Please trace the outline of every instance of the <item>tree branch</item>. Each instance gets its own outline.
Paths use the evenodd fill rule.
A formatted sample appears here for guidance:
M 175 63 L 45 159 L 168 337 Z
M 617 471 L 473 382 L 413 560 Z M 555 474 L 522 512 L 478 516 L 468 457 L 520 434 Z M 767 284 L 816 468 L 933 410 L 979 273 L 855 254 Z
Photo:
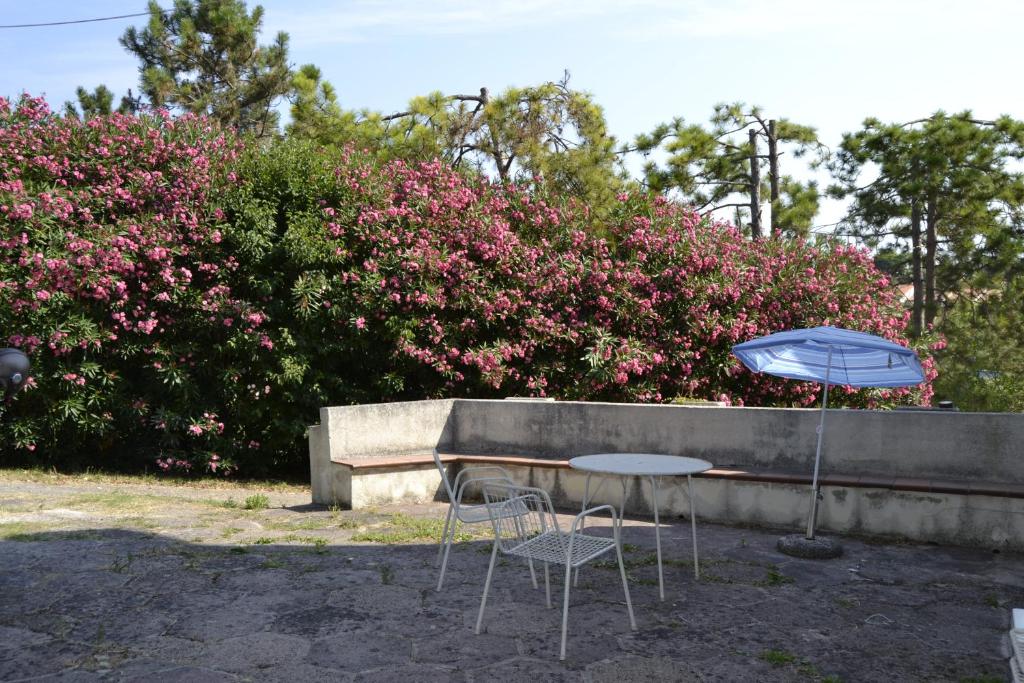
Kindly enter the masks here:
M 739 207 L 750 208 L 750 203 L 748 200 L 747 202 L 733 203 L 728 203 L 717 205 L 710 209 L 710 211 L 714 211 L 722 208 L 733 207 Z

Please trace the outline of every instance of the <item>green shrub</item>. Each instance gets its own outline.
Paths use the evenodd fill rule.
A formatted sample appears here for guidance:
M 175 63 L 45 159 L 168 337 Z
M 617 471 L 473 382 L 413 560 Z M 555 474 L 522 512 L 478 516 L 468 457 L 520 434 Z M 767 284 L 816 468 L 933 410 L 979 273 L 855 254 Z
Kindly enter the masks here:
M 714 224 L 660 197 L 622 194 L 598 237 L 586 209 L 525 187 L 497 185 L 440 164 L 377 163 L 354 153 L 333 154 L 296 142 L 244 148 L 201 119 L 111 115 L 82 122 L 52 116 L 41 101 L 27 97 L 15 105 L 0 99 L 0 310 L 9 342 L 31 353 L 34 381 L 5 411 L 12 435 L 0 448 L 6 462 L 136 468 L 147 466 L 170 472 L 260 476 L 306 472 L 305 432 L 323 406 L 443 397 L 552 396 L 565 399 L 662 402 L 680 396 L 742 404 L 807 405 L 816 401 L 818 386 L 751 374 L 730 354 L 732 344 L 779 329 L 828 323 L 901 338 L 907 319 L 865 251 L 776 238 L 753 243 L 729 226 Z M 835 392 L 835 405 L 881 405 L 929 398 L 929 385 L 917 394 L 904 390 Z

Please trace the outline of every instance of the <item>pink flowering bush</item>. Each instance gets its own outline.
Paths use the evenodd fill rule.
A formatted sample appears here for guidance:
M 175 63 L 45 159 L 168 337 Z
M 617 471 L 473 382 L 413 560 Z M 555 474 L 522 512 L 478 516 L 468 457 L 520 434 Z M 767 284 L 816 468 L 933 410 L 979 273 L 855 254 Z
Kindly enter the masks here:
M 111 115 L 83 122 L 53 116 L 40 99 L 0 103 L 0 334 L 32 355 L 34 382 L 3 412 L 13 433 L 3 451 L 6 460 L 155 468 L 175 473 L 279 473 L 305 467 L 305 426 L 316 422 L 321 406 L 438 397 L 553 396 L 564 399 L 662 402 L 683 396 L 755 405 L 807 405 L 815 400 L 818 386 L 750 374 L 730 354 L 732 344 L 781 329 L 825 323 L 869 331 L 900 342 L 908 320 L 864 251 L 793 241 L 750 242 L 728 225 L 712 224 L 661 198 L 624 195 L 606 225 L 594 226 L 585 207 L 560 202 L 540 190 L 498 186 L 436 164 L 380 166 L 356 152 L 333 156 L 297 143 L 246 148 L 202 119 Z M 836 392 L 836 404 L 868 406 L 929 400 L 929 385 L 920 390 Z
M 54 116 L 42 100 L 25 96 L 15 103 L 0 98 L 0 331 L 7 344 L 20 347 L 32 355 L 34 382 L 7 410 L 13 434 L 8 443 L 35 462 L 138 465 L 138 459 L 166 470 L 226 471 L 233 466 L 221 454 L 248 440 L 248 425 L 236 424 L 228 432 L 216 416 L 239 400 L 232 387 L 235 369 L 247 356 L 260 354 L 259 309 L 233 296 L 229 283 L 240 263 L 222 247 L 219 212 L 209 200 L 226 181 L 224 169 L 239 152 L 237 142 L 196 118 L 110 116 L 81 121 Z
M 306 396 L 324 404 L 456 396 L 534 395 L 583 400 L 664 401 L 683 396 L 759 405 L 805 405 L 814 401 L 818 386 L 750 374 L 731 355 L 731 345 L 769 332 L 805 325 L 829 324 L 866 330 L 900 342 L 908 320 L 866 252 L 847 247 L 819 248 L 802 241 L 750 242 L 729 226 L 703 222 L 694 213 L 656 197 L 624 195 L 604 238 L 596 238 L 585 207 L 559 205 L 540 193 L 468 178 L 437 163 L 412 166 L 397 162 L 381 168 L 353 153 L 334 160 L 286 145 L 243 170 L 247 187 L 232 213 L 244 219 L 235 226 L 264 224 L 261 257 L 270 265 L 261 287 L 289 286 L 288 291 L 261 289 L 273 320 L 293 319 L 286 337 L 271 340 L 282 350 L 304 360 L 295 366 L 294 403 Z M 929 400 L 930 387 L 920 390 L 837 392 L 837 404 L 876 405 Z M 282 239 L 273 250 L 270 223 L 274 219 Z M 262 206 L 268 215 L 253 221 L 252 206 Z

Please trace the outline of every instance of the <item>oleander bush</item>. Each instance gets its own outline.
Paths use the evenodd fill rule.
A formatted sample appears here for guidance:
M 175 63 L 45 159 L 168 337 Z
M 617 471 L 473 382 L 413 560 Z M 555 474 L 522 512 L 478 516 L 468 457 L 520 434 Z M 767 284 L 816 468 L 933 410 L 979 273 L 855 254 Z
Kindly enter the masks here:
M 456 396 L 547 395 L 565 399 L 661 402 L 684 396 L 758 405 L 808 405 L 817 397 L 818 386 L 750 374 L 729 353 L 733 344 L 771 331 L 824 323 L 861 329 L 901 342 L 908 319 L 864 251 L 791 240 L 750 241 L 728 225 L 714 223 L 659 197 L 625 194 L 598 231 L 584 206 L 562 202 L 535 186 L 504 186 L 436 164 L 379 163 L 355 151 L 332 155 L 305 144 L 244 145 L 199 118 L 109 116 L 81 122 L 52 116 L 42 101 L 26 97 L 16 104 L 0 100 L 0 313 L 8 341 L 31 352 L 35 382 L 8 407 L 5 458 L 198 472 L 269 474 L 301 469 L 305 462 L 304 432 L 324 405 Z M 837 404 L 866 406 L 929 400 L 930 384 L 919 390 L 836 392 Z
M 5 453 L 48 464 L 126 466 L 158 462 L 162 469 L 230 470 L 230 454 L 259 439 L 249 434 L 251 425 L 224 421 L 244 395 L 236 389 L 234 369 L 263 352 L 260 308 L 233 296 L 230 283 L 241 263 L 222 244 L 222 214 L 211 201 L 223 191 L 227 169 L 242 147 L 231 137 L 197 118 L 107 116 L 84 121 L 52 115 L 44 101 L 26 96 L 16 103 L 0 99 L 0 323 L 8 343 L 28 351 L 33 363 L 33 381 L 5 412 Z
M 687 209 L 648 195 L 622 196 L 604 238 L 594 237 L 585 207 L 561 205 L 540 192 L 469 178 L 438 164 L 377 166 L 353 153 L 333 160 L 295 144 L 251 157 L 240 172 L 247 180 L 234 208 L 238 238 L 252 240 L 251 224 L 266 225 L 258 249 L 239 243 L 262 276 L 259 295 L 271 298 L 270 319 L 290 319 L 287 351 L 297 350 L 308 382 L 332 400 L 357 402 L 449 396 L 546 395 L 579 400 L 661 401 L 686 396 L 742 403 L 807 404 L 817 396 L 817 386 L 749 374 L 730 354 L 732 344 L 780 329 L 824 323 L 866 330 L 900 341 L 908 318 L 866 252 L 845 246 L 819 248 L 799 239 L 751 242 L 730 226 L 706 222 Z M 929 397 L 927 385 L 922 391 L 846 392 L 848 405 L 874 405 Z M 242 215 L 261 205 L 263 218 Z

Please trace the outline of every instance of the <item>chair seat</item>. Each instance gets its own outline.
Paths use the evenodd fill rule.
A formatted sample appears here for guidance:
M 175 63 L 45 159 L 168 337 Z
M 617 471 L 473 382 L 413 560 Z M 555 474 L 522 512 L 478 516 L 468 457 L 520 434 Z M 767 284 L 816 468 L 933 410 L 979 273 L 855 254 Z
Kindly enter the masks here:
M 460 522 L 472 524 L 490 520 L 491 515 L 488 511 L 486 504 L 473 504 L 469 505 L 460 505 L 458 509 L 458 518 Z M 528 514 L 529 510 L 521 503 L 517 503 L 507 506 L 497 513 L 499 518 L 511 518 Z
M 548 562 L 565 565 L 568 561 L 569 566 L 576 567 L 616 547 L 615 539 L 591 536 L 577 533 L 574 539 L 571 558 L 566 557 L 570 534 L 556 530 L 549 530 L 509 549 L 507 553 Z
M 467 523 L 478 523 L 491 520 L 486 505 L 482 504 L 474 504 L 468 505 L 464 504 L 459 506 L 457 515 L 460 522 Z

